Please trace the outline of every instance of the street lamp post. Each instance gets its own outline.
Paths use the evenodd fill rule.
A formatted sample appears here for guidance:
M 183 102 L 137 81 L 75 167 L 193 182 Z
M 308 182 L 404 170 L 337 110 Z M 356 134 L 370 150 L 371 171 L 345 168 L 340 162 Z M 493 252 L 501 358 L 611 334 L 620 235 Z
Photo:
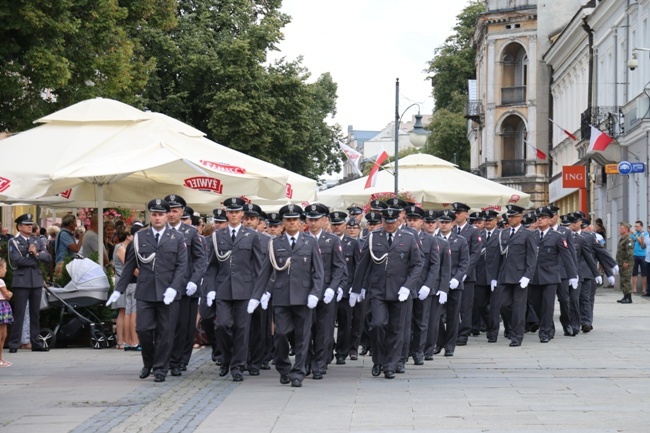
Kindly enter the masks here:
M 409 140 L 415 147 L 420 148 L 426 143 L 429 133 L 423 126 L 422 121 L 422 116 L 420 113 L 420 105 L 416 103 L 410 105 L 399 115 L 399 79 L 397 77 L 395 87 L 395 115 L 394 138 L 394 193 L 397 197 L 399 189 L 399 154 L 399 129 L 402 117 L 411 107 L 418 106 L 418 113 L 415 117 L 415 123 L 413 129 L 409 134 Z

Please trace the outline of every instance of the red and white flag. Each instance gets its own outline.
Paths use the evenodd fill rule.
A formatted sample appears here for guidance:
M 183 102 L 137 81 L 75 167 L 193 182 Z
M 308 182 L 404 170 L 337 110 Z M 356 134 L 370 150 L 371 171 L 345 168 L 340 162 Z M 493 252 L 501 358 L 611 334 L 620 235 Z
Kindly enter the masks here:
M 549 117 L 549 121 L 554 125 L 560 129 L 570 138 L 575 141 L 578 141 L 577 137 L 573 134 L 556 123 L 551 119 Z
M 609 135 L 590 124 L 591 129 L 591 133 L 590 142 L 587 152 L 596 151 L 603 152 L 607 147 L 613 140 Z
M 527 141 L 524 142 L 533 150 L 535 150 L 537 159 L 546 160 L 547 158 L 547 154 L 537 148 L 531 144 L 527 143 L 529 142 Z
M 362 154 L 355 150 L 351 147 L 339 141 L 339 145 L 342 151 L 347 157 L 350 164 L 357 175 L 361 176 L 362 174 L 361 170 L 359 169 L 359 165 L 362 158 Z
M 375 186 L 377 176 L 376 174 L 381 166 L 389 157 L 386 151 L 382 149 L 381 153 L 377 157 L 374 163 L 372 168 L 369 173 L 364 189 L 370 188 Z

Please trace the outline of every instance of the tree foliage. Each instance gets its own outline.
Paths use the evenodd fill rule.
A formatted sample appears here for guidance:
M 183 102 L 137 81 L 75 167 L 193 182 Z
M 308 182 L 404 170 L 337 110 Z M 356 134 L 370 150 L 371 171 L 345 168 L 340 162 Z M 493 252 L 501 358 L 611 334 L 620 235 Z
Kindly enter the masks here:
M 432 131 L 426 146 L 425 151 L 452 162 L 455 154 L 457 164 L 461 169 L 470 170 L 470 145 L 467 139 L 467 122 L 463 115 L 468 93 L 468 80 L 476 78 L 475 61 L 476 53 L 471 44 L 471 38 L 474 32 L 478 16 L 485 11 L 485 2 L 480 0 L 470 0 L 468 4 L 457 17 L 457 22 L 453 29 L 454 33 L 446 39 L 445 43 L 435 49 L 433 59 L 429 62 L 428 71 L 434 88 L 433 93 L 435 104 L 435 109 L 432 121 L 428 128 Z

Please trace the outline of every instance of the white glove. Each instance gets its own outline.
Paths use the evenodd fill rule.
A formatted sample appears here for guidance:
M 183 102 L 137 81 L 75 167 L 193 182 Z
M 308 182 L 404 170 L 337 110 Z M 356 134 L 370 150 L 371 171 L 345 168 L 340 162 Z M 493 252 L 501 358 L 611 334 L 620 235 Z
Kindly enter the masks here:
M 620 266 L 616 265 L 612 268 L 612 272 L 614 275 L 618 275 L 620 270 L 619 271 L 619 267 Z
M 573 289 L 577 289 L 578 287 L 579 282 L 579 278 L 577 277 L 575 278 L 569 279 L 569 284 L 572 288 Z
M 495 289 L 497 285 L 497 280 L 491 280 L 490 285 L 491 291 L 492 293 Z
M 519 282 L 520 283 L 520 287 L 524 289 L 527 288 L 528 285 L 530 280 L 526 277 L 522 277 Z
M 115 302 L 120 298 L 121 294 L 120 292 L 116 291 L 114 291 L 111 295 L 107 301 L 105 305 L 108 306 Z
M 442 291 L 438 291 L 437 294 L 437 295 L 439 298 L 439 304 L 445 304 L 447 301 L 447 297 L 448 297 L 447 293 Z
M 422 301 L 424 301 L 428 296 L 431 290 L 430 288 L 426 286 L 422 286 L 418 293 L 418 299 Z
M 271 297 L 271 295 L 269 292 L 265 292 L 262 296 L 260 301 L 261 307 L 263 310 L 267 310 L 269 301 Z
M 452 278 L 450 281 L 449 288 L 453 290 L 454 289 L 455 289 L 459 286 L 459 282 L 456 278 Z
M 260 301 L 259 301 L 255 299 L 250 299 L 247 308 L 247 312 L 251 315 L 260 304 Z
M 319 300 L 317 299 L 319 298 L 313 295 L 309 295 L 307 301 L 307 305 L 309 309 L 314 309 L 317 305 Z
M 197 289 L 197 285 L 191 281 L 187 283 L 186 290 L 186 294 L 187 296 L 191 296 L 195 293 Z
M 362 287 L 360 294 L 360 301 L 365 299 L 366 297 L 366 289 L 363 289 Z
M 603 280 L 602 276 L 598 275 L 600 276 L 595 277 L 595 281 L 597 285 L 601 285 L 603 281 Z
M 409 289 L 405 287 L 401 287 L 398 292 L 398 299 L 400 302 L 404 302 L 408 297 L 410 293 L 410 291 Z
M 212 306 L 214 301 L 216 297 L 216 292 L 214 291 L 210 291 L 207 295 L 206 297 L 207 301 L 207 306 L 210 307 Z
M 349 295 L 349 304 L 352 308 L 353 307 L 355 306 L 357 302 L 361 302 L 361 295 L 357 293 L 351 292 Z
M 615 283 L 615 277 L 613 276 L 609 276 L 608 279 L 609 285 L 613 286 Z
M 340 302 L 343 297 L 344 292 L 343 292 L 342 288 L 339 287 L 337 290 L 337 296 L 336 301 L 339 302 Z
M 323 303 L 328 304 L 333 300 L 335 293 L 332 288 L 327 288 L 324 293 L 323 299 Z
M 163 295 L 163 301 L 165 305 L 170 305 L 174 300 L 177 294 L 176 290 L 172 288 L 167 288 Z

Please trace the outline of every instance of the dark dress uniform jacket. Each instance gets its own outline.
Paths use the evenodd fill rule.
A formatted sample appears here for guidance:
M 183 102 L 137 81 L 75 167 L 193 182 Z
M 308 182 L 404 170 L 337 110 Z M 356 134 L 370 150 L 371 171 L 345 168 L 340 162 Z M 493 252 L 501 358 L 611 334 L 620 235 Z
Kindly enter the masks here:
M 500 232 L 500 229 L 494 229 L 491 234 L 489 241 L 487 238 L 487 231 L 485 230 L 480 233 L 483 241 L 480 257 L 476 269 L 476 284 L 482 286 L 491 286 L 491 280 L 496 278 L 491 278 L 491 276 L 495 276 L 494 270 L 497 269 L 498 258 L 500 254 L 498 237 Z
M 346 278 L 341 283 L 341 287 L 343 291 L 343 298 L 348 298 L 351 289 L 356 268 L 361 258 L 361 244 L 357 239 L 344 235 L 341 241 L 343 251 L 343 255 L 347 269 Z
M 43 274 L 38 263 L 49 263 L 52 259 L 46 248 L 45 241 L 39 238 L 31 237 L 27 240 L 19 234 L 18 236 L 11 238 L 8 242 L 10 265 L 14 268 L 13 272 L 12 287 L 23 288 L 36 288 L 43 287 L 44 283 Z M 36 257 L 28 253 L 28 249 L 30 244 L 35 244 L 38 253 Z
M 480 257 L 484 239 L 481 234 L 481 231 L 467 222 L 458 235 L 465 238 L 467 242 L 469 251 L 469 263 L 465 281 L 470 282 L 474 282 L 477 280 L 476 273 L 476 268 Z M 452 233 L 456 234 L 454 230 L 452 228 Z
M 334 289 L 335 293 L 340 286 L 347 280 L 347 267 L 343 255 L 341 241 L 339 237 L 331 233 L 322 230 L 318 240 L 318 244 L 322 257 L 324 276 L 323 287 L 323 291 L 328 288 Z
M 561 279 L 565 280 L 568 279 L 572 279 L 578 277 L 578 265 L 576 252 L 572 234 L 573 233 L 570 229 L 561 226 L 557 226 L 556 231 L 563 236 L 563 237 L 567 242 L 568 248 L 571 255 L 572 262 L 575 273 L 571 274 L 568 270 L 572 268 L 566 263 L 560 269 L 561 275 Z
M 591 241 L 574 231 L 573 236 L 577 256 L 578 268 L 578 274 L 581 282 L 587 279 L 592 279 L 599 274 L 598 269 L 593 256 L 592 250 L 590 246 Z
M 599 243 L 596 234 L 592 232 L 583 232 L 583 236 L 589 239 L 589 238 L 593 239 L 591 244 L 594 255 L 595 260 L 600 263 L 607 276 L 614 276 L 612 268 L 617 265 L 614 259 L 605 248 L 604 246 Z
M 470 260 L 469 247 L 465 238 L 457 235 L 452 231 L 447 237 L 446 241 L 449 247 L 451 258 L 451 278 L 449 279 L 455 278 L 459 283 L 457 290 L 463 290 L 463 279 L 466 274 L 469 267 Z M 441 232 L 439 236 L 443 236 Z
M 420 242 L 423 255 L 423 265 L 421 275 L 416 288 L 416 293 L 411 292 L 413 296 L 417 296 L 417 292 L 421 286 L 426 286 L 431 290 L 428 296 L 433 296 L 437 291 L 440 279 L 440 248 L 434 237 L 422 231 L 418 235 Z
M 187 250 L 183 234 L 167 227 L 157 245 L 152 229 L 141 230 L 137 233 L 133 242 L 137 242 L 139 255 L 145 258 L 150 257 L 151 254 L 156 253 L 156 257 L 147 264 L 136 257 L 135 245 L 132 250 L 128 250 L 122 275 L 132 275 L 137 267 L 139 271 L 135 295 L 136 300 L 152 302 L 162 302 L 164 293 L 167 288 L 174 288 L 177 292 L 175 300 L 179 300 L 186 283 Z M 123 294 L 129 282 L 129 278 L 121 278 L 115 290 Z
M 498 278 L 491 278 L 497 280 L 499 284 L 507 284 L 511 285 L 518 284 L 521 278 L 526 276 L 531 282 L 535 272 L 537 259 L 537 243 L 534 233 L 520 226 L 513 236 L 510 235 L 511 229 L 503 230 L 499 233 L 500 248 L 499 255 Z
M 439 272 L 437 280 L 431 288 L 430 296 L 433 296 L 440 291 L 448 293 L 449 289 L 449 283 L 452 277 L 451 274 L 451 253 L 448 242 L 437 236 L 431 235 L 439 251 Z
M 256 281 L 253 299 L 259 300 L 265 291 L 269 291 L 272 295 L 273 306 L 303 306 L 307 304 L 308 295 L 313 295 L 322 299 L 324 275 L 322 258 L 318 246 L 317 240 L 313 236 L 303 233 L 299 233 L 293 251 L 285 233 L 273 238 L 270 244 L 269 257 L 264 263 L 259 276 Z M 284 267 L 288 260 L 291 259 L 291 264 L 286 270 L 278 271 L 271 264 L 271 253 L 273 253 L 278 267 Z
M 542 285 L 559 284 L 561 280 L 563 268 L 566 268 L 568 275 L 574 275 L 570 278 L 575 278 L 577 271 L 574 266 L 568 243 L 562 235 L 550 228 L 540 242 L 538 239 L 538 247 L 537 266 L 531 284 L 536 285 Z M 539 232 L 537 231 L 533 234 L 539 238 Z
M 367 276 L 367 287 L 369 298 L 376 298 L 387 301 L 398 301 L 398 293 L 401 287 L 407 287 L 412 293 L 416 293 L 419 288 L 418 283 L 422 269 L 422 255 L 418 245 L 419 241 L 412 233 L 399 229 L 393 234 L 393 240 L 391 245 L 388 244 L 387 232 L 381 228 L 368 235 L 368 246 L 364 249 L 361 260 L 355 274 L 352 291 L 359 294 Z M 380 264 L 373 263 L 370 246 L 372 241 L 372 252 L 377 259 L 387 254 L 386 261 Z
M 186 295 L 186 287 L 188 282 L 193 282 L 199 289 L 206 271 L 207 265 L 207 260 L 203 243 L 203 238 L 194 226 L 182 223 L 179 230 L 184 235 L 186 244 L 188 251 L 187 257 L 188 261 L 185 275 L 186 279 L 186 283 L 181 288 L 177 289 L 183 297 Z M 200 294 L 198 288 L 192 296 L 194 298 L 198 298 Z
M 231 228 L 227 227 L 213 232 L 210 241 L 209 263 L 204 282 L 206 294 L 212 291 L 216 292 L 216 299 L 228 301 L 252 299 L 256 278 L 262 267 L 262 254 L 258 232 L 241 225 L 234 241 L 231 237 Z M 222 261 L 218 259 L 215 249 L 215 244 L 220 255 L 230 254 L 229 258 Z

